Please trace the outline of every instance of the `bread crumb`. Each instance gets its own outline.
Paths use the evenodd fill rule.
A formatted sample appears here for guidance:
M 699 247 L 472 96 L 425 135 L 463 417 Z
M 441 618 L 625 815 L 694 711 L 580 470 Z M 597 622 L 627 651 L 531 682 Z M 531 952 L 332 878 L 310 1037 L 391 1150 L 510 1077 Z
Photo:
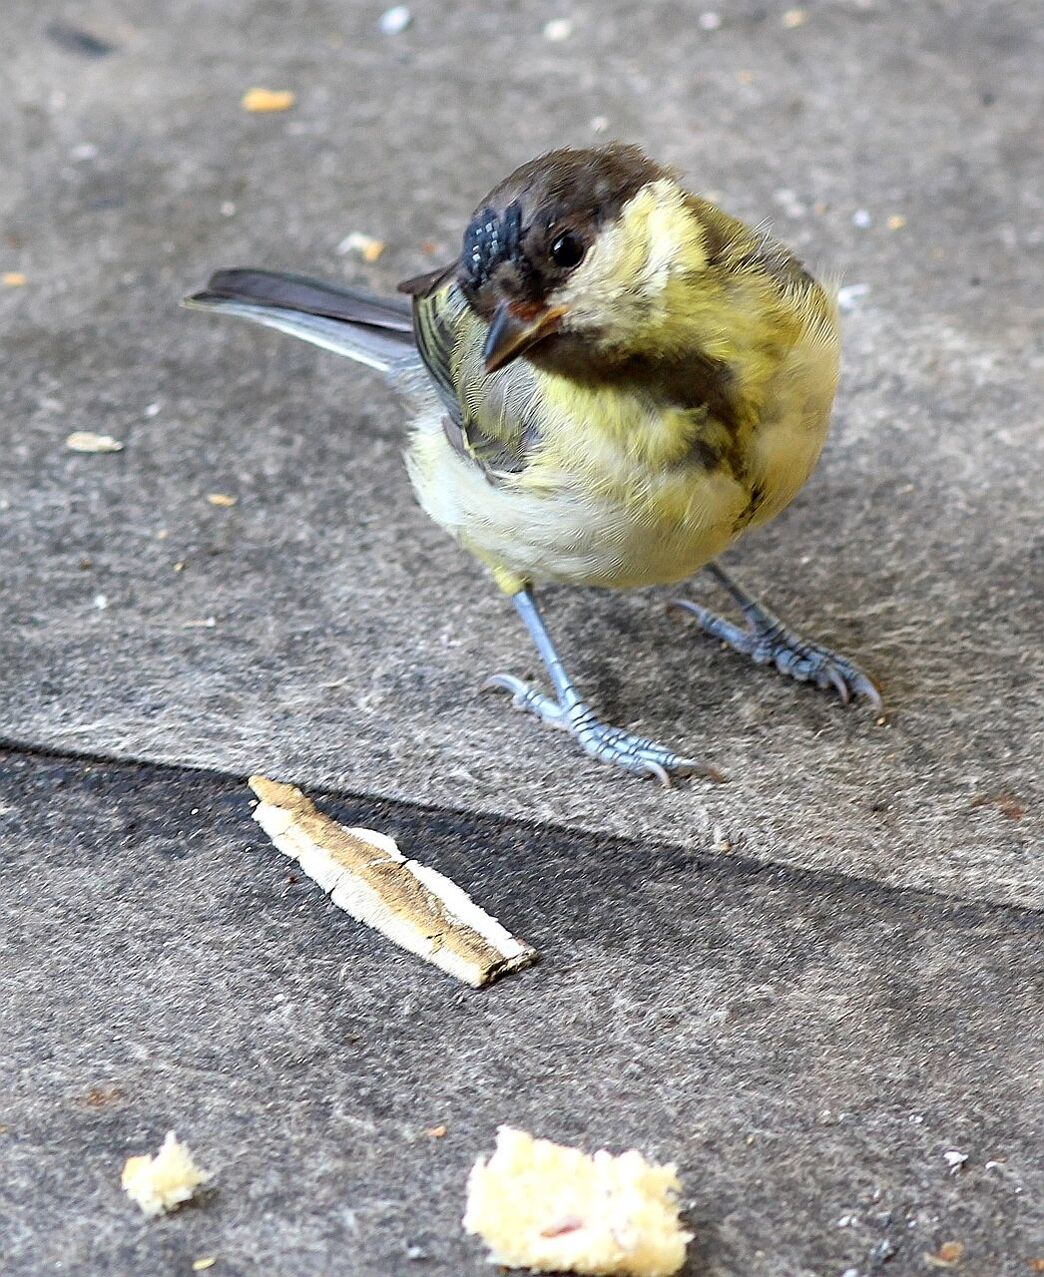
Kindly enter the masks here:
M 651 1165 L 634 1149 L 615 1157 L 602 1149 L 590 1157 L 577 1149 L 534 1138 L 524 1131 L 505 1126 L 499 1128 L 494 1155 L 476 1162 L 469 1177 L 464 1229 L 481 1237 L 490 1249 L 490 1262 L 506 1266 L 612 1277 L 670 1277 L 682 1267 L 691 1234 L 681 1230 L 676 1196 L 680 1188 L 674 1165 Z
M 206 1256 L 193 1261 L 192 1268 L 194 1272 L 204 1271 L 214 1266 L 216 1260 L 216 1256 Z
M 806 24 L 808 20 L 809 16 L 807 11 L 802 9 L 791 9 L 784 12 L 781 21 L 785 29 L 795 29 Z
M 21 287 L 26 285 L 28 281 L 26 275 L 21 272 L 12 271 L 3 273 L 0 278 L 4 286 L 11 287 Z
M 888 217 L 886 224 L 887 228 L 891 231 L 902 229 L 906 224 L 906 216 L 895 214 Z
M 351 252 L 358 254 L 365 263 L 372 264 L 377 261 L 384 251 L 386 246 L 384 242 L 361 232 L 350 232 L 337 246 L 336 252 L 341 255 Z
M 949 1268 L 957 1266 L 963 1258 L 965 1250 L 964 1243 L 957 1241 L 949 1241 L 943 1243 L 934 1254 L 924 1253 L 923 1258 L 924 1262 L 932 1267 Z
M 221 493 L 211 493 L 207 495 L 207 501 L 212 505 L 217 507 L 228 508 L 236 505 L 238 501 L 238 497 L 229 494 Z
M 262 113 L 281 112 L 289 109 L 296 103 L 296 94 L 289 90 L 272 90 L 261 87 L 255 87 L 248 90 L 241 99 L 241 106 L 245 111 L 253 113 Z
M 446 1136 L 448 1129 L 444 1123 L 428 1128 L 425 1133 L 430 1139 L 440 1139 Z
M 77 431 L 68 435 L 65 441 L 66 445 L 70 450 L 87 453 L 115 453 L 123 450 L 124 444 L 111 436 L 98 434 L 86 431 Z
M 398 35 L 407 30 L 413 22 L 413 16 L 409 8 L 405 5 L 397 5 L 387 10 L 381 15 L 378 25 L 382 34 L 389 35 Z
M 187 1147 L 179 1142 L 174 1131 L 169 1131 L 157 1155 L 130 1156 L 125 1165 L 121 1177 L 122 1187 L 148 1217 L 153 1217 L 175 1208 L 192 1197 L 198 1187 L 211 1179 L 212 1175 L 196 1165 Z
M 574 27 L 572 21 L 567 18 L 557 18 L 546 22 L 543 28 L 543 37 L 551 43 L 558 43 L 566 41 L 572 36 Z

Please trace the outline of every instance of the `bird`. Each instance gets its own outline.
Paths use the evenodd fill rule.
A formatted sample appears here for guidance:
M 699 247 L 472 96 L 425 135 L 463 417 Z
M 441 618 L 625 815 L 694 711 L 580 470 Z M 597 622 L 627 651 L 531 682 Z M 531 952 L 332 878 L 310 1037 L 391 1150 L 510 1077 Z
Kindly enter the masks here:
M 839 319 L 834 297 L 784 245 L 688 189 L 679 175 L 630 144 L 616 141 L 598 148 L 559 148 L 521 165 L 482 199 L 467 223 L 455 261 L 402 282 L 394 296 L 378 297 L 354 288 L 277 271 L 243 268 L 220 270 L 183 304 L 272 327 L 383 372 L 402 394 L 410 414 L 406 467 L 421 508 L 488 569 L 497 587 L 511 599 L 546 668 L 551 694 L 508 673 L 493 674 L 485 685 L 509 692 L 514 707 L 569 733 L 592 759 L 668 785 L 678 776 L 721 777 L 708 763 L 601 720 L 566 670 L 537 602 L 536 588 L 549 584 L 612 589 L 677 585 L 704 568 L 731 597 L 744 620 L 740 625 L 683 596 L 672 601 L 708 635 L 781 673 L 883 710 L 880 688 L 855 662 L 792 631 L 716 561 L 737 538 L 780 514 L 809 479 L 826 438 L 839 375 Z

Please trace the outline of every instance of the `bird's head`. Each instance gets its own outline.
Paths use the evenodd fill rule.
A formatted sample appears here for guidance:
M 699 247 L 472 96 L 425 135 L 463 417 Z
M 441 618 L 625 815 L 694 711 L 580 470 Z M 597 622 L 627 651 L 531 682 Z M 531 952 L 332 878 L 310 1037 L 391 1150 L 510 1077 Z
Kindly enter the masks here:
M 495 371 L 522 354 L 552 370 L 611 361 L 657 344 L 657 334 L 671 330 L 672 281 L 705 265 L 702 230 L 689 199 L 668 170 L 647 158 L 637 147 L 616 143 L 593 150 L 558 149 L 522 166 L 489 193 L 468 223 L 454 274 L 469 305 L 489 326 L 483 353 L 487 371 Z

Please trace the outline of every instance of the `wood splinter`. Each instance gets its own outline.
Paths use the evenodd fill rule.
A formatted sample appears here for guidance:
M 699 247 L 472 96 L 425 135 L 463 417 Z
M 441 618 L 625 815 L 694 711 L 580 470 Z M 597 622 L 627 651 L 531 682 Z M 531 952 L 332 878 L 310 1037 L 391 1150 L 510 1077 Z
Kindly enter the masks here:
M 480 909 L 462 889 L 437 871 L 404 857 L 393 839 L 371 829 L 343 826 L 321 812 L 297 787 L 254 775 L 247 782 L 260 801 L 253 815 L 278 849 L 298 863 L 303 871 L 327 892 L 334 903 L 357 920 L 381 932 L 394 942 L 475 988 L 536 962 L 538 951 L 510 934 L 498 921 Z

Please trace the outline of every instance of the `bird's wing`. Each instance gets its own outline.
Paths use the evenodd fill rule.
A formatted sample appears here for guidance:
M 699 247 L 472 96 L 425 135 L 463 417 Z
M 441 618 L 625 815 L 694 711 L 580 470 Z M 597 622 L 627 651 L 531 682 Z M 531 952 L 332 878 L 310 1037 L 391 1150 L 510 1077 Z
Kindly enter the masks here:
M 519 359 L 493 375 L 485 371 L 482 355 L 487 326 L 468 306 L 457 284 L 452 280 L 427 295 L 414 297 L 414 330 L 417 347 L 447 409 L 446 434 L 453 446 L 480 466 L 492 480 L 525 470 L 539 441 L 539 387 L 527 362 Z
M 214 273 L 206 289 L 185 299 L 185 306 L 229 314 L 283 331 L 336 353 L 346 355 L 387 373 L 414 355 L 410 304 L 404 297 L 379 298 L 351 288 L 281 272 L 252 269 L 230 269 Z

